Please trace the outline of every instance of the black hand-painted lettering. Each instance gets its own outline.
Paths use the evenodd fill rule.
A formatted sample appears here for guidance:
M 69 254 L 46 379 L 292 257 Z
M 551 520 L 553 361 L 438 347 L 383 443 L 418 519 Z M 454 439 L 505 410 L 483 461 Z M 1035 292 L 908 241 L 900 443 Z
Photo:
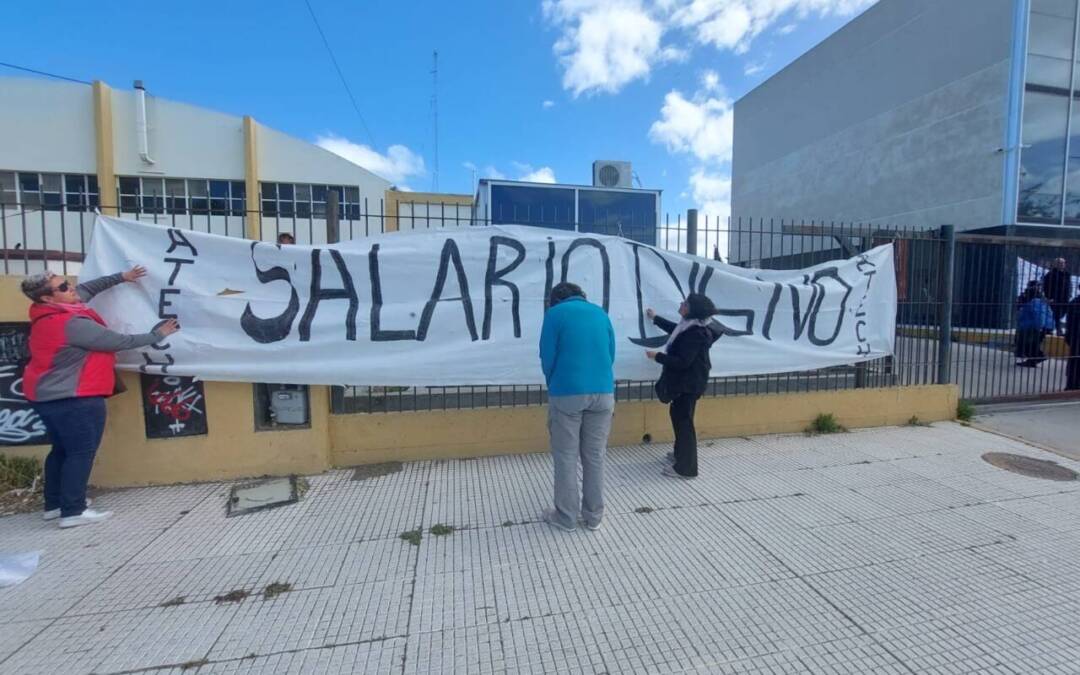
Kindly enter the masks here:
M 678 278 L 667 259 L 653 248 L 637 243 L 628 241 L 624 242 L 633 248 L 635 263 L 635 286 L 638 309 L 639 337 L 627 338 L 635 345 L 650 348 L 657 348 L 666 344 L 668 336 L 662 335 L 648 338 L 645 333 L 645 320 L 641 283 L 641 267 L 639 253 L 641 249 L 652 253 L 659 259 L 678 290 L 681 297 L 685 298 L 682 286 Z M 703 279 L 703 284 L 707 283 L 707 279 Z
M 816 346 L 829 346 L 838 338 L 843 325 L 847 301 L 853 289 L 850 285 L 841 278 L 836 267 L 830 267 L 815 272 L 811 283 L 816 287 L 818 296 L 817 301 L 811 312 L 809 324 L 808 337 L 811 343 Z M 841 285 L 844 290 L 844 294 L 840 301 L 836 322 L 833 332 L 828 338 L 823 339 L 818 337 L 816 331 L 816 325 L 819 312 L 827 293 L 821 281 L 824 279 L 832 279 Z
M 781 296 L 783 286 L 779 283 L 774 283 L 773 293 L 768 306 L 762 329 L 762 336 L 767 340 L 771 340 L 771 329 L 775 314 L 776 308 Z
M 371 332 L 371 342 L 382 342 L 412 340 L 416 340 L 416 330 L 385 330 L 381 328 L 381 310 L 383 303 L 378 257 L 379 244 L 373 244 L 369 252 L 369 272 L 372 301 L 370 316 Z
M 169 353 L 164 354 L 166 361 L 162 362 L 154 361 L 146 352 L 141 352 L 142 355 L 146 363 L 139 366 L 140 372 L 145 373 L 151 372 L 147 368 L 154 366 L 161 366 L 161 374 L 168 374 L 168 367 L 175 364 L 175 358 Z
M 435 284 L 429 299 L 425 305 L 416 334 L 416 339 L 421 342 L 426 339 L 434 311 L 438 302 L 460 301 L 463 309 L 467 327 L 472 341 L 477 341 L 478 337 L 467 279 L 456 242 L 452 239 L 447 239 L 440 255 L 440 261 Z M 441 298 L 449 269 L 450 264 L 454 265 L 460 297 Z
M 722 334 L 734 337 L 754 335 L 754 327 L 755 311 L 748 309 L 741 310 L 725 309 L 719 309 L 715 316 L 741 318 L 744 322 L 743 328 L 734 328 L 721 321 L 714 319 L 713 323 L 719 324 Z
M 858 342 L 862 343 L 866 341 L 862 333 L 862 328 L 867 325 L 867 322 L 861 320 L 856 322 L 855 327 L 855 331 Z
M 175 281 L 180 271 L 182 265 L 187 264 L 192 264 L 196 261 L 188 259 L 166 257 L 162 260 L 167 263 L 172 263 L 175 265 L 173 271 L 170 276 L 168 282 L 169 285 L 175 285 Z
M 550 305 L 550 297 L 554 282 L 554 269 L 555 243 L 548 238 L 548 254 L 545 263 L 545 272 L 546 270 L 544 297 L 544 311 L 546 312 Z
M 167 231 L 171 244 L 165 253 L 172 253 L 177 247 L 182 246 L 189 249 L 192 257 L 197 257 L 198 253 L 196 249 L 190 242 L 183 233 L 183 231 L 175 228 L 169 228 Z
M 511 294 L 511 309 L 514 335 L 515 339 L 521 337 L 521 331 L 519 307 L 520 303 L 520 293 L 517 285 L 502 278 L 518 267 L 525 259 L 526 254 L 524 245 L 518 240 L 500 236 L 493 236 L 490 240 L 490 247 L 485 278 L 485 306 L 482 327 L 482 340 L 490 340 L 491 332 L 491 322 L 493 311 L 492 290 L 495 285 L 503 286 L 509 289 Z M 502 269 L 496 270 L 499 246 L 505 246 L 514 250 L 516 255 L 513 261 Z
M 345 299 L 349 301 L 345 324 L 347 341 L 356 341 L 356 318 L 359 302 L 351 274 L 348 269 L 340 252 L 334 249 L 328 250 L 342 280 L 343 288 L 322 288 L 321 249 L 314 248 L 311 257 L 311 289 L 307 306 L 299 324 L 298 333 L 300 342 L 310 341 L 311 333 L 311 326 L 320 303 L 325 300 Z
M 251 242 L 251 257 L 258 282 L 265 284 L 277 281 L 285 281 L 290 287 L 290 297 L 287 307 L 283 313 L 275 317 L 261 318 L 255 315 L 249 302 L 246 306 L 240 319 L 240 326 L 246 334 L 258 343 L 266 344 L 283 340 L 290 334 L 293 322 L 298 314 L 300 305 L 297 291 L 292 283 L 289 271 L 282 266 L 274 266 L 265 271 L 260 269 L 255 261 L 254 252 L 259 242 Z
M 569 264 L 571 256 L 575 250 L 583 246 L 588 246 L 597 249 L 601 257 L 602 269 L 602 307 L 605 312 L 609 311 L 610 297 L 610 263 L 608 254 L 605 247 L 599 240 L 592 238 L 578 238 L 573 241 L 562 256 L 562 265 L 561 282 L 568 281 Z
M 158 317 L 161 319 L 173 319 L 178 318 L 177 314 L 165 311 L 167 308 L 172 307 L 172 302 L 165 298 L 169 295 L 180 295 L 182 290 L 174 288 L 161 288 L 159 294 Z
M 793 330 L 794 332 L 793 340 L 799 340 L 806 328 L 813 310 L 818 300 L 819 287 L 816 285 L 811 285 L 812 294 L 805 313 L 800 313 L 800 296 L 798 286 L 789 283 L 789 287 L 792 301 Z M 803 285 L 810 285 L 810 281 L 809 276 L 804 276 Z

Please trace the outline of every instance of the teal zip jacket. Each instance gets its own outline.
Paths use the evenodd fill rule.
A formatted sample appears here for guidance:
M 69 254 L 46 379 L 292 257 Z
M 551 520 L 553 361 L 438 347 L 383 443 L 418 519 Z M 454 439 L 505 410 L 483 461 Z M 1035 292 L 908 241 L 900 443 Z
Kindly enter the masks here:
M 540 341 L 540 357 L 550 396 L 561 396 L 614 393 L 614 378 L 615 338 L 610 320 L 601 307 L 590 303 L 581 297 L 571 297 L 548 309 L 544 317 Z

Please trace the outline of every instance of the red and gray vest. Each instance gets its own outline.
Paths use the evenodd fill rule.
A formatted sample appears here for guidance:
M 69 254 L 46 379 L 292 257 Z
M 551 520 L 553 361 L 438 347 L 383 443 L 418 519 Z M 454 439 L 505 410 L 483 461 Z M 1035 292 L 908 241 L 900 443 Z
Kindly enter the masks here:
M 29 343 L 31 358 L 24 371 L 23 392 L 28 401 L 41 402 L 77 397 L 111 396 L 115 387 L 115 352 L 150 345 L 162 339 L 156 332 L 139 335 L 125 335 L 108 330 L 101 316 L 84 304 L 33 303 L 29 310 L 31 325 Z M 97 294 L 122 282 L 122 275 L 116 274 L 80 284 L 76 289 L 84 303 Z

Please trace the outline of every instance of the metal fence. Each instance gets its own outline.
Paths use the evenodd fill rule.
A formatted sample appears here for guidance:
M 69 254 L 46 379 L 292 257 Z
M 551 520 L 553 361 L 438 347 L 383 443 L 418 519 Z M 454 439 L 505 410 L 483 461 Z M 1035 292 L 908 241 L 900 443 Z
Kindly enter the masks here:
M 588 225 L 566 224 L 565 229 L 627 237 L 655 243 L 664 249 L 695 254 L 746 267 L 795 269 L 854 255 L 886 242 L 894 244 L 898 297 L 896 349 L 893 356 L 863 364 L 792 373 L 718 378 L 710 382 L 709 396 L 827 390 L 953 382 L 960 386 L 963 398 L 984 401 L 1065 395 L 1067 362 L 1071 358 L 1064 339 L 1052 334 L 1040 343 L 1047 358 L 1032 366 L 1016 366 L 1018 295 L 1032 278 L 1039 282 L 1055 258 L 1065 257 L 1068 269 L 1080 272 L 1080 242 L 960 233 L 953 236 L 949 228 L 922 229 L 896 226 L 766 219 L 720 219 L 691 212 L 663 218 L 660 223 L 623 227 L 616 214 L 596 218 Z M 229 203 L 201 210 L 164 201 L 144 210 L 140 201 L 121 207 L 122 217 L 223 235 L 275 241 L 280 233 L 290 233 L 298 244 L 319 244 L 391 231 L 486 226 L 490 216 L 451 203 L 413 203 L 390 213 L 382 202 L 339 205 L 331 192 L 324 207 L 305 212 L 274 210 L 250 213 Z M 0 272 L 20 276 L 45 269 L 64 274 L 78 275 L 96 215 L 87 207 L 7 204 L 0 205 Z M 381 387 L 336 387 L 332 397 L 334 412 L 377 412 L 539 405 L 546 401 L 546 392 L 539 386 L 396 387 L 388 383 Z M 618 400 L 645 400 L 653 398 L 652 382 L 619 382 L 616 393 Z

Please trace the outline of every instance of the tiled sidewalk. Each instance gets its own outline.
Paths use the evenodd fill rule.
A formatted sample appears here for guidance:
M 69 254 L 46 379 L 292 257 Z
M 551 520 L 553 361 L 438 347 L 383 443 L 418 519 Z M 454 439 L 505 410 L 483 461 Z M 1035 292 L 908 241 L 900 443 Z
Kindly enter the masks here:
M 1080 673 L 1080 483 L 1037 480 L 1005 472 L 979 460 L 986 451 L 1007 451 L 1074 464 L 1030 447 L 952 423 L 810 438 L 793 436 L 719 440 L 703 444 L 700 479 L 684 482 L 660 477 L 664 444 L 611 450 L 607 482 L 608 515 L 600 532 L 562 533 L 534 521 L 550 499 L 550 461 L 543 455 L 405 464 L 400 472 L 355 482 L 349 470 L 312 477 L 310 493 L 297 505 L 225 519 L 226 484 L 140 489 L 103 494 L 97 504 L 118 514 L 105 524 L 61 532 L 32 515 L 0 518 L 0 549 L 44 551 L 42 567 L 28 582 L 0 592 L 0 673 L 322 673 L 506 672 L 957 673 Z M 267 600 L 260 593 L 272 582 L 291 583 L 292 590 Z M 215 602 L 214 598 L 237 589 L 253 593 L 240 602 Z M 398 537 L 417 527 L 425 532 L 418 547 Z M 444 537 L 427 532 L 436 523 L 458 528 Z

